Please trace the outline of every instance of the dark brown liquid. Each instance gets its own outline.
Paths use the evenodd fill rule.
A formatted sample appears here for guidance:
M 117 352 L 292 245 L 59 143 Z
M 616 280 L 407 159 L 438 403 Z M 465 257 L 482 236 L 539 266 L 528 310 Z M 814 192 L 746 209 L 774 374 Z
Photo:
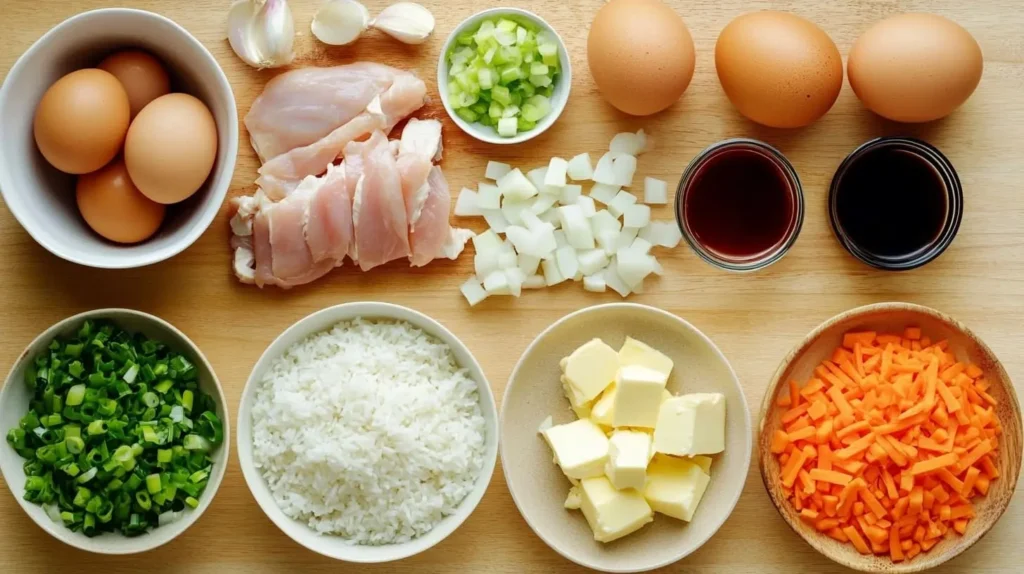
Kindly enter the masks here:
M 713 153 L 692 177 L 685 199 L 684 216 L 692 237 L 706 249 L 722 259 L 739 261 L 756 259 L 767 254 L 785 242 L 796 223 L 794 192 L 781 166 L 763 151 L 746 148 L 733 148 Z
M 948 204 L 947 191 L 939 172 L 925 159 L 914 152 L 896 145 L 869 150 L 852 161 L 843 175 L 836 190 L 835 205 L 837 222 L 850 240 L 868 255 L 884 259 L 902 258 L 914 255 L 929 247 L 937 241 L 947 220 Z

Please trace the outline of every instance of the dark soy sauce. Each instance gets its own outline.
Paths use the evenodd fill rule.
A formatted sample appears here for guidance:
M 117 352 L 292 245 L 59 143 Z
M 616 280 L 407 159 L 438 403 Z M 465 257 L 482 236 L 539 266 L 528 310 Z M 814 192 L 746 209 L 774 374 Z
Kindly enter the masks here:
M 713 152 L 692 176 L 685 198 L 683 216 L 693 238 L 708 251 L 725 260 L 746 261 L 757 259 L 766 255 L 783 244 L 796 226 L 795 192 L 778 162 L 760 150 L 748 147 L 736 147 Z
M 836 222 L 848 239 L 852 243 L 868 257 L 884 260 L 900 260 L 914 258 L 931 247 L 939 240 L 947 222 L 949 206 L 949 193 L 941 175 L 932 163 L 915 151 L 893 144 L 870 149 L 852 160 L 835 188 L 834 206 Z

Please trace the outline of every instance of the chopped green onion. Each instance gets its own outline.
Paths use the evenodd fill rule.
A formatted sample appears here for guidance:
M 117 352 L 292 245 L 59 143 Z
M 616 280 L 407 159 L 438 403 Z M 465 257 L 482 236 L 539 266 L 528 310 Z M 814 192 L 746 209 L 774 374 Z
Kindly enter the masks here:
M 162 488 L 160 476 L 159 474 L 149 474 L 145 479 L 147 490 L 150 494 L 154 494 L 161 491 Z

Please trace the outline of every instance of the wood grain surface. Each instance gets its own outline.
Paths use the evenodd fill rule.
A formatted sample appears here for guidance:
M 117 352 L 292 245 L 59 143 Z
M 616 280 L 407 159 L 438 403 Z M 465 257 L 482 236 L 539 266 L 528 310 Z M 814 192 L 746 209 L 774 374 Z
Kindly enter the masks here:
M 786 259 L 757 274 L 730 274 L 711 268 L 683 246 L 663 258 L 668 275 L 632 301 L 658 306 L 684 317 L 713 338 L 739 372 L 750 407 L 755 409 L 780 359 L 814 326 L 842 310 L 871 302 L 903 300 L 935 307 L 963 321 L 987 341 L 1019 384 L 1024 371 L 1024 209 L 1019 190 L 1024 173 L 1020 140 L 1024 127 L 1024 14 L 1018 0 L 921 0 L 669 0 L 690 26 L 697 46 L 697 74 L 683 99 L 664 113 L 646 119 L 626 118 L 602 102 L 589 75 L 586 62 L 587 26 L 602 0 L 518 0 L 515 4 L 546 17 L 567 41 L 576 74 L 568 108 L 550 132 L 523 146 L 499 147 L 476 143 L 446 120 L 444 171 L 454 191 L 480 180 L 487 158 L 536 167 L 552 156 L 601 151 L 615 132 L 645 128 L 655 140 L 655 150 L 641 157 L 639 173 L 675 182 L 688 161 L 703 147 L 728 136 L 758 137 L 780 148 L 794 164 L 803 182 L 808 210 L 801 236 Z M 274 336 L 304 315 L 329 305 L 356 300 L 380 300 L 410 306 L 441 320 L 475 352 L 499 398 L 518 355 L 543 328 L 573 309 L 618 298 L 615 294 L 594 295 L 573 284 L 468 308 L 457 287 L 472 270 L 471 255 L 413 270 L 399 262 L 363 274 L 346 267 L 309 286 L 286 292 L 240 285 L 230 273 L 228 206 L 196 245 L 171 261 L 143 269 L 119 271 L 92 270 L 58 260 L 33 242 L 4 207 L 0 209 L 0 367 L 4 373 L 25 345 L 44 328 L 67 315 L 91 308 L 121 306 L 152 312 L 181 328 L 205 351 L 222 381 L 233 413 L 251 367 Z M 777 131 L 758 127 L 737 116 L 719 87 L 713 67 L 713 46 L 719 30 L 738 13 L 765 8 L 792 10 L 822 25 L 845 54 L 859 33 L 884 16 L 907 11 L 929 11 L 951 16 L 974 34 L 985 52 L 986 68 L 979 90 L 959 112 L 936 124 L 914 127 L 886 124 L 863 109 L 847 85 L 826 118 L 803 130 Z M 304 550 L 284 535 L 258 510 L 234 459 L 210 511 L 182 537 L 156 551 L 135 557 L 94 557 L 62 545 L 34 525 L 7 492 L 0 492 L 0 572 L 336 572 L 424 574 L 446 572 L 549 572 L 559 574 L 583 571 L 546 547 L 527 526 L 515 508 L 499 470 L 478 510 L 454 535 L 430 551 L 400 563 L 377 566 L 343 565 Z M 873 271 L 846 254 L 831 235 L 824 206 L 828 181 L 843 157 L 858 144 L 879 134 L 919 135 L 941 148 L 955 165 L 964 184 L 966 210 L 959 236 L 946 254 L 923 269 L 900 274 Z M 752 464 L 743 498 L 722 530 L 698 552 L 665 572 L 824 573 L 846 571 L 819 555 L 788 528 L 772 506 Z M 296 65 L 333 65 L 371 59 L 417 71 L 433 90 L 436 61 L 443 40 L 459 21 L 495 2 L 420 0 L 438 16 L 435 36 L 424 46 L 410 48 L 373 32 L 352 47 L 334 48 L 316 44 L 307 30 L 317 2 L 292 1 L 298 32 Z M 252 71 L 233 55 L 225 39 L 227 1 L 135 0 L 126 4 L 170 16 L 202 41 L 227 71 L 242 116 L 274 71 Z M 126 2 L 1 0 L 0 73 L 5 75 L 19 55 L 49 28 L 77 12 Z M 1024 527 L 1024 503 L 1018 495 L 1000 523 L 976 546 L 936 572 L 1017 572 L 1024 557 L 1018 534 Z M 251 192 L 257 161 L 243 132 L 231 196 Z M 437 98 L 423 113 L 437 117 L 445 115 Z M 388 2 L 372 0 L 365 3 L 376 13 Z M 656 210 L 655 217 L 671 217 L 668 208 Z

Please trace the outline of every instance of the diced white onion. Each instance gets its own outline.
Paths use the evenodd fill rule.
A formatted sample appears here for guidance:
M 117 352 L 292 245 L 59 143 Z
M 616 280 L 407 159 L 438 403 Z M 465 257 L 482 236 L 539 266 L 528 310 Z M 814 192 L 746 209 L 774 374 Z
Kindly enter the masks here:
M 581 209 L 585 217 L 589 218 L 594 216 L 597 210 L 593 197 L 580 195 L 575 202 Z
M 675 248 L 682 239 L 682 235 L 676 223 L 672 221 L 651 221 L 641 232 L 639 236 L 656 246 Z
M 521 294 L 522 285 L 525 280 L 525 276 L 517 267 L 512 267 L 504 270 L 509 293 L 515 297 L 519 297 Z
M 639 230 L 637 228 L 623 227 L 619 236 L 618 241 L 617 249 L 627 248 L 631 246 L 638 235 Z
M 470 306 L 474 306 L 487 298 L 488 294 L 476 277 L 471 277 L 461 285 L 460 289 Z
M 481 181 L 478 185 L 477 207 L 481 210 L 492 209 L 500 209 L 501 192 L 498 187 Z
M 504 163 L 492 161 L 488 161 L 485 173 L 485 177 L 496 182 L 500 180 L 504 176 L 511 171 L 511 166 Z
M 477 254 L 488 252 L 496 252 L 500 250 L 503 244 L 503 240 L 493 230 L 489 230 L 482 233 L 475 235 L 472 239 Z
M 634 204 L 626 207 L 623 212 L 623 226 L 640 228 L 645 227 L 650 221 L 651 211 L 650 206 L 642 204 Z
M 609 147 L 610 151 L 620 153 L 636 156 L 643 152 L 646 138 L 643 129 L 634 134 L 628 132 L 616 134 L 612 139 Z
M 632 291 L 629 286 L 619 275 L 617 262 L 613 260 L 603 272 L 602 274 L 608 288 L 612 289 L 618 293 L 623 297 L 627 297 Z
M 579 250 L 577 256 L 580 271 L 585 275 L 592 275 L 604 268 L 609 264 L 609 257 L 603 249 Z
M 518 264 L 518 260 L 515 252 L 502 251 L 498 257 L 498 268 L 505 270 L 512 268 L 516 268 Z
M 597 273 L 597 274 L 585 276 L 583 280 L 584 288 L 586 291 L 593 292 L 606 292 L 606 284 L 603 273 Z
M 576 256 L 576 251 L 569 245 L 561 247 L 556 251 L 555 258 L 560 272 L 563 277 L 570 278 L 575 277 L 579 271 L 579 265 Z
M 553 233 L 555 240 L 556 245 L 556 249 L 569 245 L 563 228 L 555 231 Z
M 641 251 L 627 248 L 617 250 L 616 257 L 617 267 L 618 273 L 625 283 L 632 288 L 641 284 L 646 277 L 655 271 L 655 263 L 653 257 Z
M 587 180 L 591 179 L 593 175 L 593 169 L 589 153 L 583 153 L 574 157 L 568 162 L 567 169 L 567 174 L 569 178 L 576 181 Z
M 525 275 L 528 276 L 535 275 L 539 267 L 541 259 L 537 257 L 523 253 L 519 253 L 517 257 L 519 270 Z
M 637 166 L 637 161 L 635 157 L 631 155 L 621 154 L 614 159 L 612 168 L 615 175 L 615 183 L 626 188 L 632 186 L 633 180 Z
M 595 244 L 593 232 L 587 217 L 584 213 L 583 209 L 578 205 L 569 205 L 558 208 L 559 216 L 566 239 L 569 245 L 576 249 L 593 249 Z
M 507 222 L 512 225 L 519 225 L 523 223 L 521 216 L 522 211 L 529 210 L 533 203 L 534 199 L 527 199 L 519 200 L 506 197 L 502 202 L 501 212 Z
M 559 201 L 563 205 L 570 205 L 576 203 L 578 198 L 582 196 L 582 186 L 577 184 L 567 184 L 561 191 Z
M 559 196 L 545 193 L 541 193 L 534 198 L 529 210 L 538 216 L 540 215 L 554 207 L 554 206 L 559 200 Z
M 456 216 L 481 216 L 482 214 L 478 205 L 478 195 L 476 191 L 464 187 L 460 192 L 454 210 Z
M 653 245 L 646 240 L 640 237 L 635 238 L 630 246 L 630 249 L 638 250 L 644 253 L 649 253 Z
M 614 166 L 614 158 L 616 154 L 612 152 L 607 152 L 599 160 L 594 170 L 592 178 L 595 182 L 610 185 L 620 185 L 615 175 Z
M 537 194 L 538 190 L 520 170 L 517 168 L 511 171 L 502 178 L 498 183 L 498 187 L 503 195 L 507 198 L 518 199 L 527 199 Z
M 620 191 L 620 187 L 618 186 L 605 184 L 595 184 L 591 189 L 590 195 L 593 199 L 606 205 L 610 203 Z
M 656 205 L 666 204 L 668 200 L 667 185 L 665 181 L 649 177 L 645 177 L 644 182 L 644 203 L 652 205 Z
M 554 157 L 550 160 L 544 180 L 544 185 L 562 189 L 566 185 L 567 165 L 567 161 L 558 157 Z
M 527 276 L 522 285 L 522 289 L 538 289 L 543 288 L 547 286 L 545 278 L 543 275 L 535 274 L 533 275 Z
M 487 223 L 494 232 L 499 233 L 504 233 L 509 224 L 505 217 L 500 209 L 480 209 Z
M 561 226 L 557 211 L 558 210 L 550 209 L 538 215 L 538 217 L 541 221 L 549 224 L 553 226 L 553 230 L 558 228 Z
M 636 204 L 637 198 L 632 194 L 624 190 L 619 192 L 611 201 L 607 203 L 608 210 L 614 217 L 621 217 L 629 206 Z
M 504 271 L 499 269 L 488 274 L 483 283 L 484 290 L 490 295 L 509 295 L 510 293 L 508 278 Z
M 604 250 L 607 255 L 611 256 L 618 248 L 620 232 L 614 229 L 607 229 L 596 233 L 596 242 L 599 247 Z
M 548 168 L 545 166 L 528 171 L 526 175 L 530 182 L 539 190 L 545 185 L 544 180 L 545 180 Z
M 562 275 L 554 258 L 543 260 L 541 264 L 545 281 L 547 286 L 552 286 L 563 282 L 567 279 Z

